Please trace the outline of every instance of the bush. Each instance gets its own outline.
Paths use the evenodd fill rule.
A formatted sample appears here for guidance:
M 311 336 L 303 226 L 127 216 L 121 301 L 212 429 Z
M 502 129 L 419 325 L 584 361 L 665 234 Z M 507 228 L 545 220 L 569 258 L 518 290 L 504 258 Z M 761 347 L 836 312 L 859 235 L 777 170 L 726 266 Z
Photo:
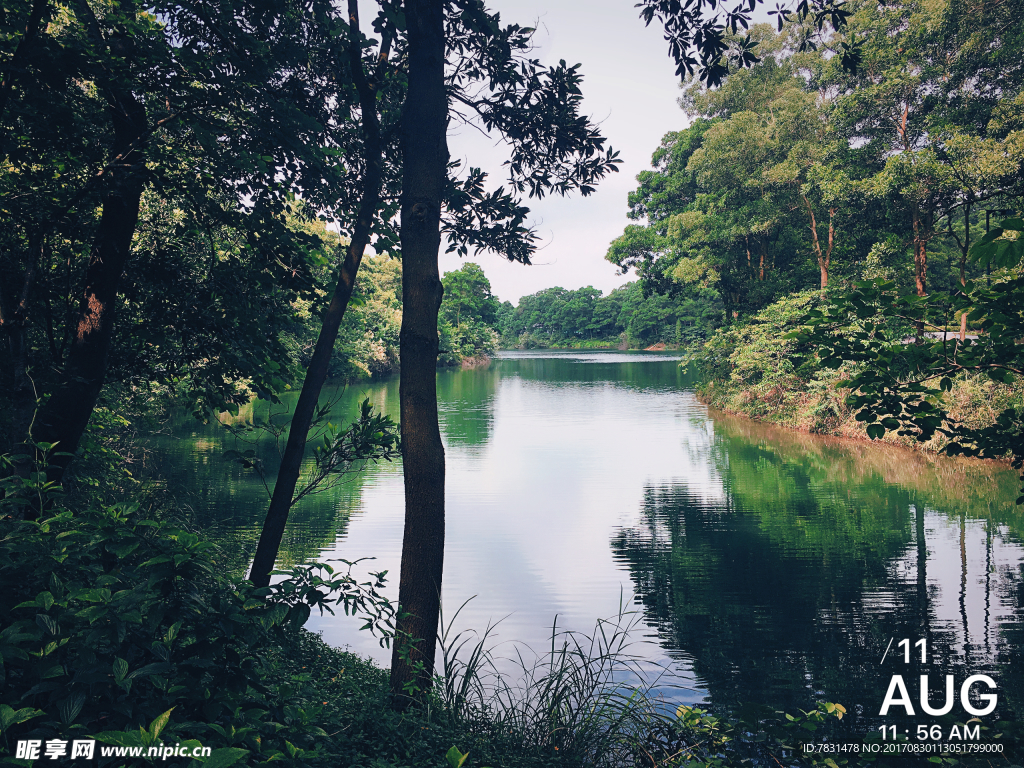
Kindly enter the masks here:
M 216 549 L 193 534 L 140 515 L 136 504 L 93 505 L 72 515 L 39 472 L 22 479 L 8 476 L 0 526 L 0 617 L 0 726 L 0 755 L 11 755 L 17 739 L 79 739 L 89 736 L 121 746 L 147 746 L 158 738 L 169 744 L 198 739 L 203 745 L 222 750 L 217 765 L 228 765 L 244 757 L 251 765 L 273 759 L 300 766 L 324 750 L 323 731 L 318 725 L 323 705 L 285 660 L 306 640 L 301 628 L 313 608 L 332 610 L 332 604 L 366 615 L 370 626 L 388 632 L 391 606 L 379 594 L 380 576 L 362 584 L 326 565 L 296 570 L 270 589 L 255 590 L 248 582 L 234 583 L 219 575 Z M 19 519 L 22 510 L 42 501 L 40 521 Z

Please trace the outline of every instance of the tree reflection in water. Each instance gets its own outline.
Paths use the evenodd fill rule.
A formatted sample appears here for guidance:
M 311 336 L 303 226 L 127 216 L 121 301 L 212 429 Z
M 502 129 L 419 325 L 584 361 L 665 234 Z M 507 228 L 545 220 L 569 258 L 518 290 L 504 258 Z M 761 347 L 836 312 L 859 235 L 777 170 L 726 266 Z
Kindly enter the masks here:
M 629 568 L 639 599 L 668 652 L 690 659 L 716 707 L 763 705 L 793 711 L 821 699 L 843 703 L 864 728 L 877 716 L 892 674 L 903 674 L 917 708 L 919 675 L 930 674 L 933 706 L 942 706 L 944 675 L 954 674 L 958 686 L 969 674 L 990 673 L 999 685 L 1000 714 L 1006 716 L 1020 699 L 1024 605 L 1020 517 L 1013 505 L 1015 490 L 992 465 L 947 462 L 897 449 L 818 439 L 715 415 L 715 437 L 711 452 L 725 491 L 719 499 L 700 495 L 682 483 L 646 486 L 639 525 L 621 530 L 611 542 L 618 559 Z M 888 643 L 904 638 L 928 640 L 928 662 L 905 664 L 901 651 L 892 650 L 881 665 Z M 966 720 L 958 703 L 952 714 Z

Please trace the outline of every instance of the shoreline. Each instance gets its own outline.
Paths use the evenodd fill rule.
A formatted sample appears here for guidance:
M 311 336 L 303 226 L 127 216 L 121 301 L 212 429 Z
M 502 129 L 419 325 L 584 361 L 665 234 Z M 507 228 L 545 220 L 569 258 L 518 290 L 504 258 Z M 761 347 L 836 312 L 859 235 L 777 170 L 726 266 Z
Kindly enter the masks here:
M 794 435 L 805 435 L 826 445 L 834 444 L 841 446 L 859 447 L 868 445 L 883 449 L 896 449 L 910 452 L 914 455 L 945 460 L 962 462 L 966 465 L 998 467 L 1015 472 L 1010 459 L 949 456 L 943 453 L 935 438 L 925 442 L 920 442 L 908 437 L 901 437 L 890 431 L 881 439 L 869 438 L 864 427 L 849 414 L 830 431 L 816 430 L 813 425 L 790 424 L 768 418 L 762 418 L 719 403 L 698 387 L 694 393 L 698 401 L 707 408 L 712 418 L 723 415 L 731 419 L 736 419 L 767 429 L 779 430 Z

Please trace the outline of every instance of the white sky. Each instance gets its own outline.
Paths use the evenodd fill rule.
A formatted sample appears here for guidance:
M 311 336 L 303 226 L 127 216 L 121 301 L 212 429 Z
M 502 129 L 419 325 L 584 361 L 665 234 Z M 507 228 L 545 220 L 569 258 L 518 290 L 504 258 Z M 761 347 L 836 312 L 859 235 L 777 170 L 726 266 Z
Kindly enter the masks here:
M 497 298 L 517 303 L 520 297 L 555 285 L 571 289 L 591 285 L 606 292 L 628 281 L 631 276 L 616 276 L 616 267 L 603 259 L 608 246 L 626 227 L 627 193 L 636 186 L 635 175 L 650 166 L 650 158 L 665 132 L 685 128 L 685 116 L 675 103 L 679 95 L 678 79 L 659 25 L 645 27 L 632 0 L 491 0 L 487 6 L 501 13 L 502 22 L 537 27 L 535 56 L 544 64 L 557 64 L 559 59 L 582 64 L 584 113 L 600 124 L 602 133 L 623 161 L 618 172 L 605 179 L 589 197 L 549 198 L 528 201 L 541 242 L 532 266 L 510 263 L 491 253 L 467 258 L 482 265 Z M 501 165 L 507 156 L 504 150 L 472 128 L 457 126 L 449 139 L 451 158 L 490 171 L 490 189 L 506 182 Z M 455 254 L 441 254 L 441 272 L 460 268 L 462 261 Z

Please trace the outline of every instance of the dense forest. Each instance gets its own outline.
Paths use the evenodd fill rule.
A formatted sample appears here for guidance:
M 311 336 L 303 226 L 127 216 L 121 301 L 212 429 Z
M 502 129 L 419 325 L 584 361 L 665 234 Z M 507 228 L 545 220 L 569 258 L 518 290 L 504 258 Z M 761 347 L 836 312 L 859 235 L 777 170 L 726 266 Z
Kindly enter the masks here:
M 688 301 L 704 317 L 725 318 L 705 342 L 691 346 L 687 364 L 701 375 L 701 396 L 712 405 L 809 431 L 887 439 L 972 455 L 1021 457 L 1019 414 L 1024 402 L 1019 351 L 1012 340 L 1021 338 L 1021 212 L 1024 201 L 1024 71 L 1020 59 L 1024 36 L 1008 3 L 979 14 L 958 6 L 908 2 L 895 5 L 851 4 L 849 21 L 859 63 L 853 72 L 831 46 L 802 46 L 799 26 L 754 25 L 748 34 L 763 57 L 750 67 L 730 69 L 718 88 L 692 77 L 679 100 L 691 126 L 666 135 L 629 198 L 629 216 L 636 221 L 610 246 L 606 258 L 623 269 L 636 269 L 644 294 L 672 302 Z
M 502 346 L 513 348 L 580 346 L 636 348 L 661 343 L 676 346 L 693 345 L 704 341 L 722 321 L 722 306 L 713 296 L 703 303 L 688 296 L 655 293 L 645 294 L 641 283 L 634 281 L 603 296 L 601 291 L 589 286 L 575 290 L 554 287 L 521 298 L 514 308 L 509 301 L 502 303 L 497 317 Z
M 451 641 L 437 653 L 444 558 L 446 466 L 437 391 L 438 367 L 477 367 L 500 347 L 668 345 L 683 349 L 708 403 L 808 430 L 896 438 L 958 455 L 1024 460 L 1024 37 L 1022 3 L 808 1 L 773 11 L 777 26 L 750 25 L 756 0 L 730 11 L 706 3 L 642 0 L 637 22 L 660 26 L 682 82 L 680 129 L 666 135 L 627 203 L 631 223 L 609 247 L 606 260 L 638 279 L 610 293 L 554 287 L 502 304 L 477 263 L 440 275 L 438 253 L 489 254 L 528 265 L 537 245 L 527 203 L 548 195 L 589 195 L 622 162 L 584 109 L 581 66 L 537 59 L 533 28 L 506 21 L 479 0 L 161 2 L 144 7 L 127 0 L 10 0 L 0 13 L 0 624 L 0 764 L 84 758 L 125 766 L 132 749 L 160 748 L 173 765 L 494 766 L 837 764 L 792 751 L 792 729 L 830 732 L 847 710 L 830 702 L 785 718 L 773 710 L 742 723 L 686 706 L 668 712 L 658 690 L 626 686 L 614 653 L 553 645 L 526 695 L 487 694 L 480 654 L 453 661 Z M 232 450 L 220 458 L 259 476 L 269 494 L 249 573 L 233 573 L 238 558 L 205 541 L 172 491 L 146 475 L 144 437 L 162 431 L 171 415 L 272 435 L 281 448 L 270 467 L 260 450 Z M 386 572 L 357 577 L 348 560 L 275 567 L 294 505 L 369 465 L 400 459 L 404 524 L 397 601 L 385 596 Z M 399 375 L 397 418 L 364 401 L 354 422 L 335 424 L 321 397 L 327 382 Z M 392 653 L 389 670 L 328 645 L 303 627 L 313 612 L 353 614 Z M 449 157 L 446 131 L 458 122 L 480 129 L 507 152 L 501 183 Z M 255 400 L 288 405 L 286 419 L 256 424 L 235 418 Z
M 720 298 L 730 318 L 748 317 L 789 293 L 876 278 L 891 279 L 900 291 L 949 293 L 986 271 L 968 252 L 991 227 L 992 216 L 1002 219 L 1020 209 L 1022 142 L 1019 42 L 1002 5 L 983 23 L 949 10 L 904 2 L 896 6 L 858 5 L 849 22 L 861 39 L 861 64 L 854 75 L 827 50 L 799 51 L 797 29 L 756 25 L 749 33 L 764 56 L 757 65 L 730 73 L 719 89 L 692 81 L 679 101 L 692 124 L 684 130 L 667 134 L 629 199 L 629 216 L 638 221 L 611 245 L 606 258 L 622 268 L 636 268 L 647 290 Z

